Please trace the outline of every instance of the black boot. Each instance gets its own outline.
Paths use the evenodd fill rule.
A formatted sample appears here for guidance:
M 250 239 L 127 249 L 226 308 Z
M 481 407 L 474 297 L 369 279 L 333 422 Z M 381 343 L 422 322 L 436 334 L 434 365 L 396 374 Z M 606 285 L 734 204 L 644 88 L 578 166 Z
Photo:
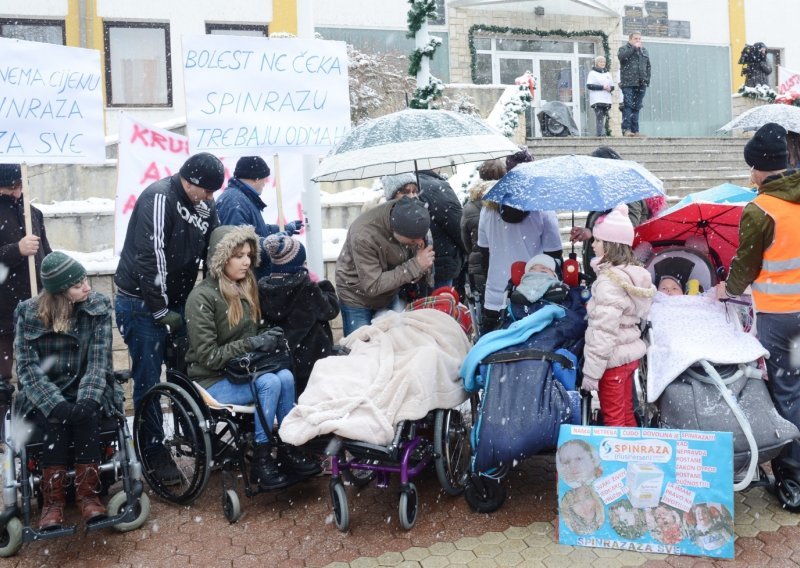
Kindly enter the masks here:
M 251 481 L 256 484 L 265 489 L 276 489 L 288 485 L 289 480 L 288 476 L 280 471 L 271 454 L 271 446 L 268 444 L 260 444 L 255 446 L 251 470 Z
M 312 458 L 293 445 L 283 444 L 278 447 L 278 464 L 281 468 L 290 470 L 297 474 L 305 477 L 319 474 L 322 470 L 319 460 Z

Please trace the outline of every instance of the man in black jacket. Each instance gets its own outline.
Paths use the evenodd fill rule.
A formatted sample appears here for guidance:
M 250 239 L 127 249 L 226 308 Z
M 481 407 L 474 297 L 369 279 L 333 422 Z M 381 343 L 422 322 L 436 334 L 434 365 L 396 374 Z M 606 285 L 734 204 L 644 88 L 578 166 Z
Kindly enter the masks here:
M 651 78 L 651 66 L 647 50 L 642 47 L 642 41 L 640 32 L 632 32 L 629 37 L 629 41 L 618 50 L 618 58 L 621 64 L 620 79 L 620 85 L 623 95 L 623 115 L 622 128 L 623 136 L 639 136 L 639 113 L 643 105 L 643 99 Z
M 190 157 L 176 174 L 153 183 L 140 194 L 133 210 L 114 280 L 117 287 L 115 311 L 117 325 L 130 353 L 134 406 L 138 406 L 146 391 L 160 380 L 168 333 L 177 336 L 184 328 L 183 311 L 185 302 L 197 279 L 200 262 L 205 259 L 211 232 L 219 224 L 212 194 L 221 187 L 224 179 L 224 167 L 219 159 L 208 153 L 199 153 Z M 181 481 L 180 473 L 159 441 L 161 436 L 159 431 L 153 430 L 151 440 L 143 450 L 153 452 L 149 462 L 157 464 L 162 483 L 173 484 Z

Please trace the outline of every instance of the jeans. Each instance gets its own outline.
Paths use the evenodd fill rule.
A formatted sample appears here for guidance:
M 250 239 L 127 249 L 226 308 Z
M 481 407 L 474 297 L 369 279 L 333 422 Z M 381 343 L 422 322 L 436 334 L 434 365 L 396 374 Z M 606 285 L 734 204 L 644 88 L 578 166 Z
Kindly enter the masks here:
M 378 311 L 369 308 L 353 307 L 341 303 L 340 308 L 343 325 L 343 334 L 345 337 L 354 331 L 360 328 L 371 324 L 372 319 Z
M 251 384 L 234 384 L 226 379 L 222 379 L 206 390 L 220 403 L 244 405 L 253 403 L 256 395 L 264 418 L 263 423 L 258 414 L 255 418 L 255 444 L 265 444 L 269 442 L 269 434 L 264 427 L 265 421 L 270 431 L 277 415 L 278 426 L 294 406 L 295 392 L 294 377 L 289 370 L 284 369 L 274 373 L 268 373 L 261 375 Z
M 622 87 L 623 99 L 623 113 L 622 128 L 623 132 L 628 131 L 635 133 L 639 133 L 639 113 L 643 106 L 643 101 L 646 91 L 646 87 Z

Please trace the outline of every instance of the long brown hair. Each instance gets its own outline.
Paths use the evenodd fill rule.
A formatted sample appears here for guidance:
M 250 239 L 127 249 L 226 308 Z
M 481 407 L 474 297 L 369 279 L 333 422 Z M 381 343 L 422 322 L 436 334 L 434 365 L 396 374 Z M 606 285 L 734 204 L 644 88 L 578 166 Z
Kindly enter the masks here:
M 69 323 L 73 312 L 74 304 L 64 292 L 55 295 L 43 289 L 37 299 L 38 316 L 46 328 L 51 328 L 58 333 L 65 333 L 69 328 Z
M 635 256 L 632 248 L 628 245 L 620 243 L 604 241 L 601 239 L 603 246 L 603 256 L 601 262 L 611 264 L 612 266 L 633 265 L 637 265 L 641 266 L 641 264 Z
M 219 277 L 219 285 L 220 291 L 228 307 L 227 314 L 228 322 L 231 328 L 239 324 L 243 316 L 242 299 L 250 304 L 251 313 L 255 322 L 259 322 L 261 318 L 260 306 L 257 282 L 252 269 L 248 270 L 247 274 L 243 280 L 239 282 L 232 281 L 222 268 Z M 230 256 L 226 259 L 225 264 L 234 256 L 242 250 L 245 243 L 241 243 L 234 248 Z M 251 266 L 255 266 L 255 258 L 257 254 L 251 245 L 250 255 L 251 259 Z

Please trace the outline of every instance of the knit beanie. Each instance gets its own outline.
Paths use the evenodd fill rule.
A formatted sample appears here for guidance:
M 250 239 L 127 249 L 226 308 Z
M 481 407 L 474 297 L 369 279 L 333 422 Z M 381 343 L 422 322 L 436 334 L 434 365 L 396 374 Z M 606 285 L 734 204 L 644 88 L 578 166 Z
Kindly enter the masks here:
M 390 213 L 390 226 L 393 231 L 404 237 L 412 239 L 421 239 L 426 235 L 430 227 L 430 215 L 426 207 L 420 200 L 407 197 L 403 197 L 392 206 Z
M 511 155 L 506 158 L 506 168 L 507 172 L 510 171 L 519 164 L 533 161 L 533 158 L 529 151 L 528 147 L 524 145 L 518 145 L 519 150 L 515 153 Z
M 21 173 L 21 168 L 19 164 L 0 164 L 0 187 L 10 187 L 21 181 L 22 178 Z
M 304 268 L 304 264 L 306 260 L 306 252 L 302 243 L 288 236 L 275 234 L 267 237 L 264 242 L 264 246 L 270 258 L 271 264 L 271 272 L 276 273 L 294 273 Z
M 417 177 L 412 173 L 402 173 L 402 174 L 382 176 L 381 181 L 384 189 L 384 194 L 387 200 L 391 200 L 394 199 L 398 191 L 406 185 L 410 183 L 417 185 Z
M 624 204 L 620 204 L 613 209 L 606 215 L 599 218 L 592 229 L 593 236 L 603 241 L 624 244 L 632 246 L 634 238 L 634 228 L 628 216 L 628 207 Z
M 744 159 L 748 165 L 760 171 L 770 171 L 785 170 L 788 166 L 788 154 L 786 138 L 787 132 L 785 128 L 775 123 L 768 123 L 761 126 L 744 147 Z
M 241 179 L 245 179 L 254 180 L 266 178 L 270 176 L 270 170 L 265 160 L 259 156 L 248 156 L 246 157 L 241 157 L 237 162 L 234 172 L 234 177 Z
M 538 254 L 530 259 L 525 266 L 525 271 L 526 273 L 530 271 L 534 265 L 542 265 L 554 272 L 556 271 L 556 266 L 555 259 L 549 255 L 543 254 Z
M 215 156 L 209 153 L 203 152 L 189 157 L 180 169 L 180 176 L 193 184 L 209 191 L 216 191 L 221 188 L 224 180 L 224 167 L 221 161 Z
M 41 264 L 41 278 L 43 286 L 48 293 L 57 294 L 63 292 L 83 279 L 87 274 L 85 268 L 75 260 L 62 252 L 54 251 L 47 255 L 43 260 Z

